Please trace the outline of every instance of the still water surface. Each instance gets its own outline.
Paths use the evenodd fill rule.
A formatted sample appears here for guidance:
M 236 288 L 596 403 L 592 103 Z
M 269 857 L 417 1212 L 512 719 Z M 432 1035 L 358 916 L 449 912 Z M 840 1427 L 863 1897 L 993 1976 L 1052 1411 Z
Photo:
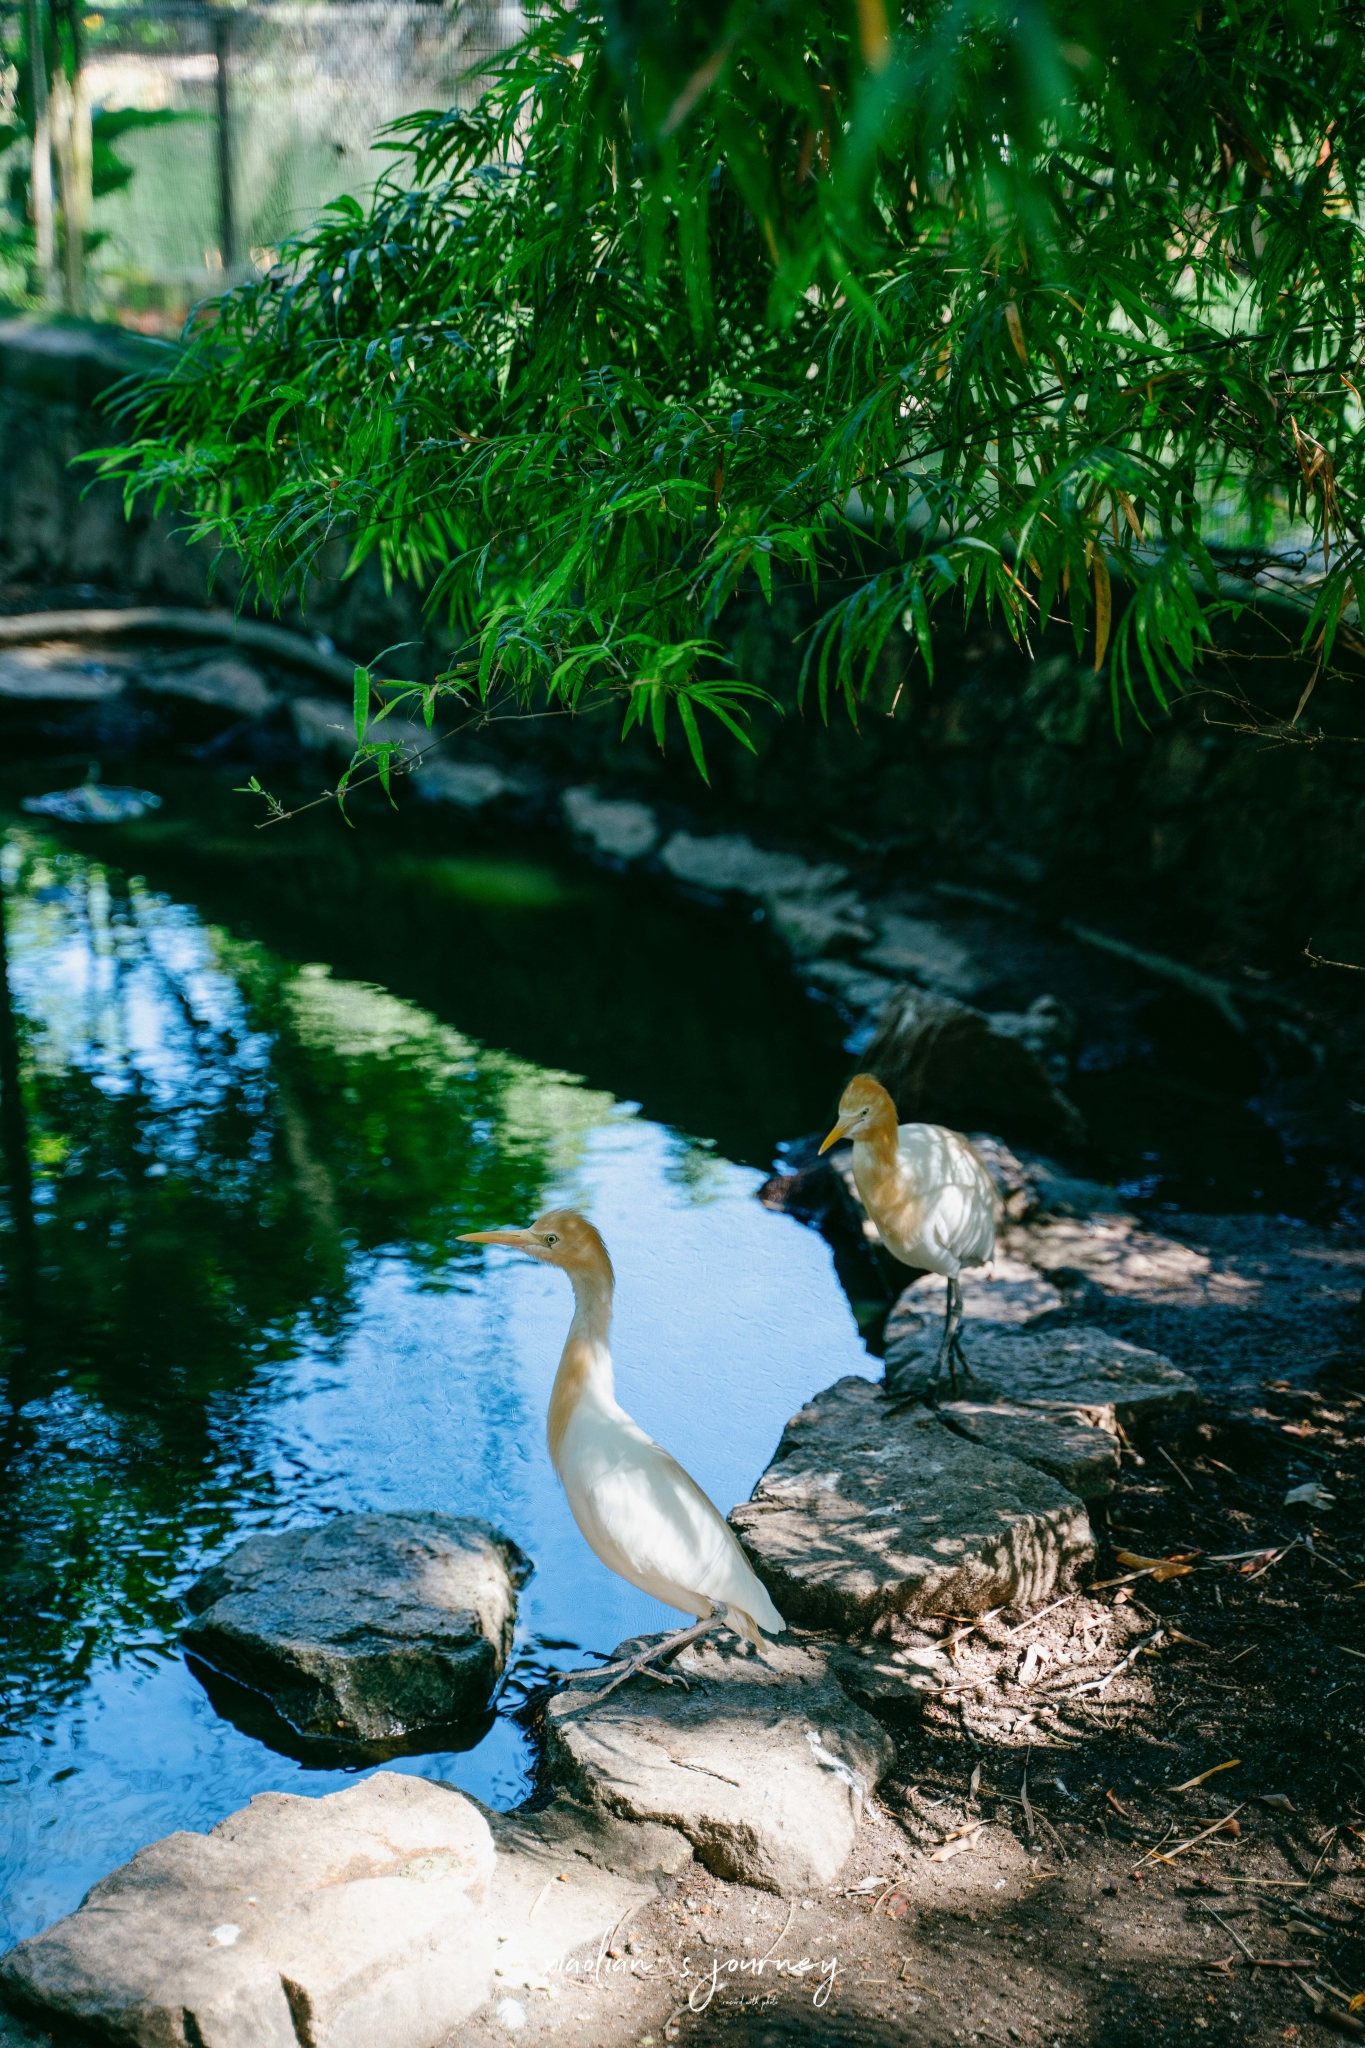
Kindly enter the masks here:
M 521 1607 L 521 1644 L 571 1662 L 570 1644 L 601 1651 L 673 1614 L 606 1573 L 579 1538 L 547 1459 L 542 1419 L 571 1303 L 562 1275 L 453 1244 L 457 1232 L 574 1202 L 603 1229 L 619 1272 L 615 1348 L 622 1401 L 684 1460 L 723 1510 L 749 1493 L 793 1407 L 844 1372 L 874 1374 L 821 1238 L 752 1199 L 777 1139 L 819 1123 L 844 1070 L 835 1032 L 740 930 L 524 844 L 450 849 L 450 829 L 419 818 L 371 820 L 359 835 L 321 818 L 262 837 L 206 778 L 166 773 L 157 819 L 103 834 L 37 830 L 0 797 L 9 969 L 26 1117 L 7 1133 L 4 1222 L 7 1407 L 0 1409 L 0 1946 L 46 1925 L 139 1846 L 176 1827 L 205 1828 L 265 1788 L 322 1793 L 348 1781 L 345 1769 L 308 1767 L 219 1716 L 175 1647 L 183 1585 L 244 1533 L 357 1509 L 431 1508 L 492 1518 L 536 1561 Z M 525 1795 L 529 1760 L 517 1725 L 504 1717 L 470 1751 L 400 1758 L 388 1767 L 448 1778 L 500 1807 Z

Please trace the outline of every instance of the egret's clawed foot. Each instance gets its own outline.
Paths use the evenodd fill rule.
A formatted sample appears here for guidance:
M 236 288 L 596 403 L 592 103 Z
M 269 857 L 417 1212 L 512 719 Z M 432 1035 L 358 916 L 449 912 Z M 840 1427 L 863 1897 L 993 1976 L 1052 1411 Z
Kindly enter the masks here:
M 710 1631 L 720 1617 L 710 1616 L 686 1630 L 677 1632 L 649 1648 L 640 1650 L 635 1656 L 591 1669 L 564 1674 L 563 1682 L 606 1678 L 610 1680 L 588 1703 L 586 1710 L 590 1710 L 610 1693 L 633 1676 L 644 1675 L 666 1685 L 679 1684 L 686 1690 L 690 1689 L 681 1673 L 670 1673 L 658 1668 L 663 1660 L 671 1660 L 685 1647 Z

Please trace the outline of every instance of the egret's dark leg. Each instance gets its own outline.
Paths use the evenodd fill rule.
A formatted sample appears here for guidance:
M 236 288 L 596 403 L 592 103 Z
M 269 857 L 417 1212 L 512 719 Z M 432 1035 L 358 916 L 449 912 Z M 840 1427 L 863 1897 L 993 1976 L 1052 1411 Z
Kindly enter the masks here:
M 960 1331 L 964 1311 L 960 1280 L 954 1277 L 950 1282 L 950 1289 L 956 1298 L 956 1308 L 950 1345 L 950 1378 L 954 1396 L 957 1392 L 958 1368 L 960 1364 L 963 1379 L 971 1379 L 972 1375 L 962 1344 Z
M 725 1622 L 723 1614 L 714 1613 L 686 1629 L 675 1633 L 649 1649 L 642 1649 L 633 1657 L 591 1669 L 563 1674 L 561 1682 L 609 1677 L 611 1681 L 589 1703 L 589 1707 L 595 1706 L 618 1686 L 637 1674 L 647 1675 L 665 1684 L 678 1683 L 689 1689 L 680 1673 L 668 1674 L 656 1668 L 660 1660 L 670 1660 L 683 1648 Z
M 936 1399 L 945 1359 L 949 1365 L 952 1390 L 956 1394 L 956 1366 L 955 1351 L 957 1326 L 962 1314 L 962 1305 L 960 1288 L 956 1279 L 949 1276 L 947 1284 L 944 1325 L 940 1343 L 929 1381 L 928 1394 L 931 1401 Z

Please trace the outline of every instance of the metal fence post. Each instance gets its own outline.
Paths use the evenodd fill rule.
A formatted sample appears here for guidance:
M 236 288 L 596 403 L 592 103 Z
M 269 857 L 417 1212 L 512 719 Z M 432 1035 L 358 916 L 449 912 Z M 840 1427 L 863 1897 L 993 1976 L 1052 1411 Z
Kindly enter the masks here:
M 231 20 L 225 13 L 216 12 L 214 23 L 215 68 L 221 257 L 225 272 L 234 271 L 237 262 L 236 229 L 234 199 L 229 70 L 231 43 Z

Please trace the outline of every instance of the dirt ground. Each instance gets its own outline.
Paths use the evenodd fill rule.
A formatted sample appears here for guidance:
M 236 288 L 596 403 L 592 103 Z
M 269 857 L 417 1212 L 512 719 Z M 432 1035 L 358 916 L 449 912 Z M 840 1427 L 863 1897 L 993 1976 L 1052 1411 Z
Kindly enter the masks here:
M 1174 1354 L 1207 1388 L 1208 1409 L 1125 1451 L 1119 1488 L 1092 1516 L 1099 1550 L 1087 1587 L 1039 1616 L 935 1617 L 927 1627 L 952 1649 L 958 1676 L 897 1734 L 900 1759 L 866 1816 L 857 1854 L 834 1891 L 792 1903 L 722 1882 L 695 1865 L 619 1928 L 602 1951 L 461 2032 L 461 2042 L 565 2040 L 576 2048 L 663 2048 L 664 2043 L 1002 2043 L 1123 2048 L 1141 2043 L 1271 2044 L 1365 2037 L 1365 1328 L 1357 1312 L 1365 1250 L 1348 1234 L 1235 1217 L 1162 1219 L 1162 1231 L 1033 1223 L 1019 1247 L 1045 1269 L 1064 1265 L 1084 1316 Z M 1181 1568 L 1161 1577 L 1130 1559 L 1171 1559 Z

